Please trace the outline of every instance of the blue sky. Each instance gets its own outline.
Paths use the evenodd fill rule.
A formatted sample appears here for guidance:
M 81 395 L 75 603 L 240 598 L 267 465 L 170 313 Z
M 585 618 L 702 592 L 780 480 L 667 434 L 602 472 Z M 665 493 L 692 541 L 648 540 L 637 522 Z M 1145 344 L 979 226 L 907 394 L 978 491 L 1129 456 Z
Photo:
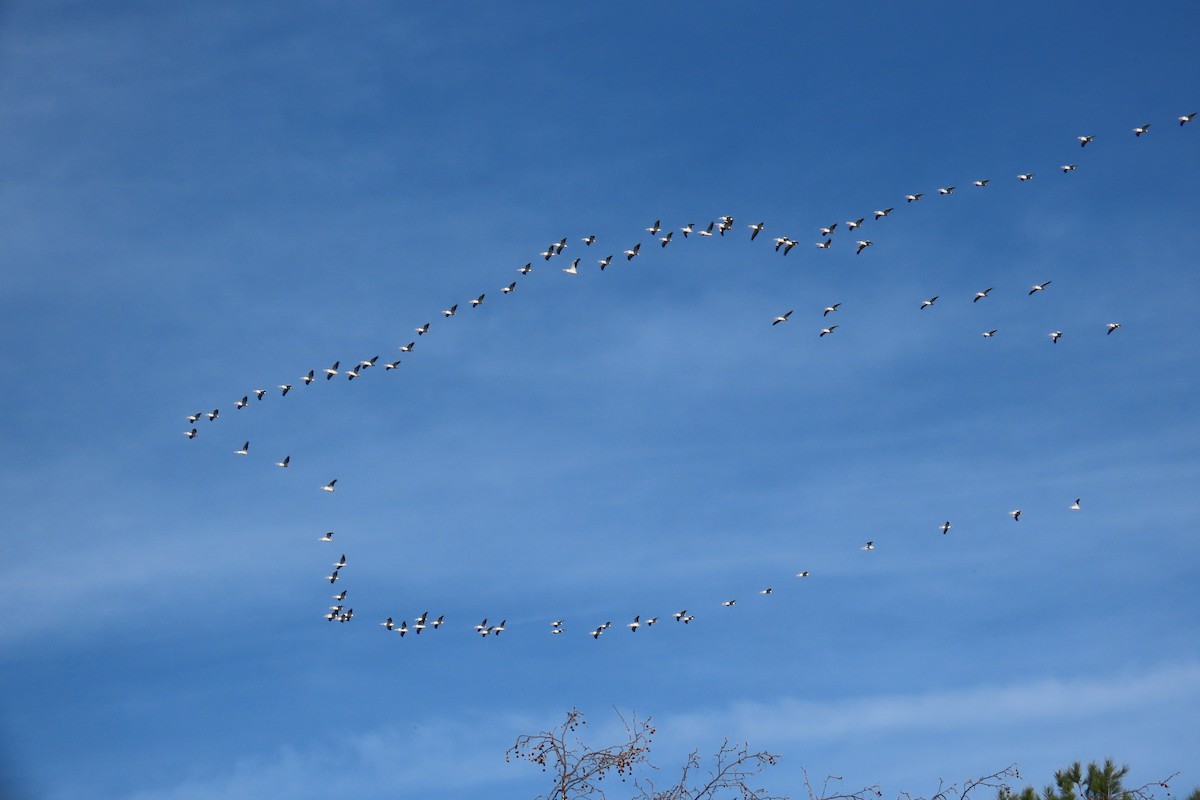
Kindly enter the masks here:
M 656 761 L 666 767 L 731 735 L 784 756 L 765 781 L 776 791 L 801 794 L 801 769 L 911 793 L 1015 763 L 1036 786 L 1066 762 L 1115 756 L 1146 781 L 1183 769 L 1180 786 L 1199 786 L 1198 479 L 1196 270 L 1200 121 L 1180 129 L 1175 117 L 1200 109 L 1196 6 L 1189 4 L 804 9 L 790 4 L 439 5 L 352 1 L 254 4 L 11 2 L 0 5 L 0 336 L 5 354 L 0 581 L 11 603 L 0 637 L 0 792 L 19 797 L 164 799 L 306 797 L 526 798 L 545 788 L 538 772 L 502 759 L 513 740 L 583 708 L 602 740 L 617 708 L 659 720 Z M 277 392 L 309 370 L 377 355 L 401 368 Z M 733 214 L 731 235 L 658 246 L 642 228 L 707 221 Z M 845 229 L 821 252 L 818 228 L 892 206 L 891 217 L 862 227 L 874 246 L 857 257 Z M 326 624 L 329 566 L 344 551 L 351 623 Z M 376 623 L 445 613 L 446 629 L 400 640 Z M 697 619 L 628 634 L 623 623 L 684 608 Z M 223 415 L 186 441 L 187 414 L 216 407 Z M 470 629 L 482 616 L 509 623 L 502 637 L 479 640 Z M 273 393 L 239 412 L 232 402 L 258 386 Z M 565 235 L 570 248 L 549 264 L 536 254 Z M 426 320 L 433 326 L 408 356 L 397 351 Z M 800 242 L 785 259 L 770 249 L 777 234 Z M 596 642 L 585 632 L 608 619 L 615 627 Z M 639 240 L 643 254 L 630 264 L 618 254 Z M 581 256 L 581 276 L 559 271 Z M 752 244 L 746 225 L 768 223 Z

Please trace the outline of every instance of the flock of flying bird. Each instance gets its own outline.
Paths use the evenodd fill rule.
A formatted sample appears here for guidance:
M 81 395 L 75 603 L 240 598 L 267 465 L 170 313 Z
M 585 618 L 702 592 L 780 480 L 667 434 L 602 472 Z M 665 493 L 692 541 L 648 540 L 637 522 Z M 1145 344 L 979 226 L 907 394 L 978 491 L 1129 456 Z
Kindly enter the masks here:
M 321 370 L 311 369 L 297 380 L 307 387 L 322 376 L 326 382 L 342 374 L 351 382 L 376 367 L 380 357 L 374 356 L 342 369 L 340 359 Z M 438 630 L 445 624 L 445 615 L 430 620 L 427 611 L 413 617 L 412 627 L 405 618 L 397 625 L 391 615 L 379 624 L 388 632 L 419 635 L 426 629 Z M 683 238 L 724 236 L 734 230 L 734 217 L 725 215 L 700 228 L 692 221 L 678 229 Z M 324 616 L 328 621 L 349 622 L 354 616 L 353 608 L 345 605 L 348 592 L 343 590 L 332 597 L 335 602 Z M 220 408 L 207 412 L 199 411 L 186 417 L 193 427 L 183 432 L 188 439 L 197 438 L 199 429 L 195 426 L 202 418 L 214 423 L 220 416 Z M 675 231 L 662 229 L 661 219 L 644 229 L 664 249 L 673 242 Z M 482 637 L 498 636 L 506 630 L 507 619 L 491 626 L 486 617 L 472 629 Z M 567 236 L 547 246 L 539 255 L 546 263 L 562 255 L 570 244 Z M 816 244 L 817 249 L 830 249 L 839 225 L 835 222 L 820 229 L 821 239 Z M 778 236 L 773 239 L 774 251 L 785 256 L 800 242 L 789 236 Z M 642 619 L 640 614 L 624 625 L 632 632 L 653 627 L 660 619 L 656 616 Z M 250 394 L 261 402 L 270 391 L 259 388 L 235 401 L 235 411 L 251 406 Z M 343 553 L 326 579 L 331 585 L 338 582 L 348 562 Z M 621 252 L 628 263 L 641 255 L 641 241 Z M 561 270 L 568 275 L 579 275 L 582 260 L 579 256 Z M 767 228 L 764 221 L 749 225 L 749 240 L 753 241 Z M 696 618 L 685 609 L 671 615 L 677 623 L 689 624 Z M 598 640 L 614 623 L 608 620 L 587 632 Z M 877 222 L 892 215 L 896 207 L 886 207 L 874 211 L 871 217 Z M 845 222 L 846 231 L 857 231 L 867 222 L 867 216 Z M 1052 280 L 1032 284 L 1027 294 L 1032 296 L 1046 290 Z M 795 310 L 789 310 L 773 318 L 771 327 L 788 322 Z M 564 620 L 558 619 L 550 623 L 551 634 L 562 634 L 566 629 Z M 856 255 L 873 246 L 872 239 L 855 240 Z M 448 319 L 459 315 L 459 303 L 441 310 L 442 317 Z M 1136 139 L 1149 133 L 1151 126 L 1148 122 L 1132 129 Z M 919 311 L 933 307 L 940 297 L 935 295 L 919 303 Z M 986 299 L 994 289 L 990 287 L 974 293 L 973 303 Z M 1076 137 L 1080 147 L 1085 148 L 1096 139 L 1091 134 Z M 842 304 L 838 302 L 824 307 L 822 318 L 836 313 Z M 601 272 L 610 266 L 614 258 L 611 254 L 597 260 Z M 471 309 L 484 305 L 486 292 L 468 301 Z M 285 383 L 275 386 L 285 398 L 297 384 Z M 936 190 L 939 196 L 953 195 L 957 186 L 947 185 Z M 414 329 L 417 337 L 428 334 L 432 323 L 427 322 Z M 335 493 L 337 481 L 336 477 L 320 487 L 324 492 Z M 926 193 L 918 192 L 904 196 L 906 203 L 919 202 Z M 249 456 L 251 441 L 247 441 L 233 453 L 242 456 Z M 1194 112 L 1177 117 L 1179 125 L 1184 126 L 1198 115 Z M 503 296 L 516 291 L 516 280 L 499 289 Z M 399 347 L 402 353 L 413 353 L 417 339 Z M 586 248 L 598 242 L 594 234 L 580 238 Z M 1074 162 L 1058 167 L 1065 175 L 1079 168 Z M 821 328 L 819 337 L 830 335 L 838 328 L 836 324 Z M 532 261 L 519 268 L 519 273 L 525 277 L 533 271 Z M 1034 180 L 1034 172 L 1025 172 L 1015 176 L 1022 182 Z M 274 465 L 286 469 L 291 463 L 290 455 L 286 455 Z M 949 520 L 937 527 L 943 535 L 949 533 L 953 526 Z M 875 541 L 869 540 L 859 548 L 865 552 L 876 550 Z M 1047 333 L 1053 343 L 1057 343 L 1064 333 L 1057 330 Z M 1019 522 L 1023 513 L 1020 508 L 1008 512 L 1014 522 Z M 383 364 L 386 372 L 398 368 L 401 362 L 397 360 Z M 986 188 L 991 179 L 980 179 L 972 182 L 975 187 Z M 1105 334 L 1111 334 L 1122 326 L 1110 321 Z M 771 596 L 775 589 L 767 587 L 757 591 L 760 596 Z M 328 531 L 318 540 L 332 543 L 334 533 Z M 721 602 L 721 607 L 730 608 L 736 604 L 736 598 Z M 1081 500 L 1077 498 L 1068 508 L 1077 511 L 1081 509 Z M 982 332 L 984 338 L 994 337 L 998 331 L 994 329 Z M 809 578 L 809 570 L 796 573 L 797 578 Z

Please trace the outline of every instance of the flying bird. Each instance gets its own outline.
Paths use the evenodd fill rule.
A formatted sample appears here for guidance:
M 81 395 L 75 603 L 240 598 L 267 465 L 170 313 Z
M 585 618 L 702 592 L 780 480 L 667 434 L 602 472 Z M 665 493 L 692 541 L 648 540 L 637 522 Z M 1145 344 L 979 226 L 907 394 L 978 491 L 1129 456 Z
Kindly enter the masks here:
M 239 410 L 247 405 L 248 405 L 248 395 L 235 402 L 235 408 Z
M 868 540 L 865 545 L 859 548 L 866 551 L 870 551 L 875 549 L 875 546 L 873 540 Z
M 657 235 L 661 229 L 661 220 L 656 220 L 654 224 L 650 227 L 644 229 L 653 236 Z
M 861 218 L 852 221 L 848 221 L 844 224 L 846 224 L 848 230 L 853 230 L 861 226 L 865 218 Z
M 323 536 L 319 538 L 319 541 L 326 542 L 331 542 L 334 535 L 334 531 L 328 531 Z
M 532 270 L 532 266 L 531 261 L 517 270 L 523 275 L 528 275 Z
M 401 345 L 398 349 L 402 352 L 408 353 L 413 351 L 416 342 L 411 342 L 406 345 Z
M 215 421 L 219 416 L 219 409 L 215 409 L 207 414 L 209 421 Z
M 1197 116 L 1197 112 L 1194 112 L 1178 117 L 1179 125 L 1182 126 L 1191 121 Z
M 274 462 L 276 466 L 282 468 L 288 468 L 290 463 L 290 455 L 288 455 L 281 461 Z
M 673 231 L 668 231 L 666 236 L 658 238 L 661 243 L 661 247 L 665 248 L 671 241 L 673 236 Z
M 596 240 L 596 235 L 590 235 L 581 239 L 586 246 L 591 246 Z
M 577 258 L 571 262 L 570 266 L 562 269 L 566 274 L 578 275 L 578 266 L 581 260 L 582 259 Z
M 1017 176 L 1020 181 L 1024 182 L 1033 179 L 1034 175 L 1033 173 L 1022 173 Z
M 423 335 L 429 331 L 431 323 L 428 322 L 415 329 L 415 331 L 419 336 Z
M 997 333 L 997 329 L 991 329 L 993 330 L 983 332 L 982 335 L 985 338 L 992 338 Z
M 1080 143 L 1081 148 L 1086 147 L 1087 144 L 1094 141 L 1094 137 L 1089 135 L 1079 136 L 1078 135 L 1077 139 Z
M 894 209 L 890 207 L 882 210 L 876 210 L 874 213 L 874 218 L 877 220 L 889 216 Z
M 261 401 L 266 394 L 267 394 L 268 390 L 264 389 L 256 389 L 252 392 L 256 395 L 257 400 Z
M 695 223 L 689 223 L 680 229 L 686 239 L 690 233 L 694 232 Z
M 479 297 L 470 301 L 472 308 L 478 307 L 480 305 L 484 302 L 485 294 L 481 294 Z
M 640 614 L 634 617 L 632 622 L 627 624 L 631 631 L 636 633 L 636 631 L 640 625 Z
M 759 594 L 764 595 L 769 595 L 773 594 L 773 588 L 769 587 L 759 590 Z
M 874 243 L 870 240 L 859 240 L 857 243 L 858 246 L 856 251 L 856 255 L 861 253 L 865 249 Z
M 773 326 L 783 322 L 786 322 L 790 316 L 793 312 L 793 310 L 790 310 L 781 316 L 776 316 L 771 324 Z
M 820 228 L 821 234 L 824 237 L 829 237 L 837 227 L 837 223 L 835 222 L 829 226 Z
M 639 254 L 640 247 L 640 243 L 636 243 L 632 249 L 628 249 L 623 251 L 627 258 L 627 261 L 630 261 Z
M 805 578 L 809 577 L 810 573 L 808 570 L 806 570 L 796 573 L 795 577 L 800 578 Z
M 945 521 L 939 528 L 943 535 L 947 534 L 952 527 L 952 526 L 949 520 Z
M 502 294 L 508 294 L 514 292 L 516 285 L 515 281 L 509 284 L 501 289 Z M 577 265 L 580 259 L 576 259 L 574 263 Z
M 1148 132 L 1150 126 L 1149 122 L 1145 124 L 1140 126 L 1133 129 L 1136 137 L 1139 137 L 1144 134 Z
M 1033 285 L 1027 295 L 1032 295 L 1037 292 L 1044 291 L 1047 286 L 1052 282 L 1048 280 L 1041 283 Z
M 385 371 L 395 369 L 399 366 L 401 362 L 400 360 L 396 360 L 396 361 L 385 364 Z
M 821 242 L 816 243 L 816 247 L 820 249 L 828 249 L 831 247 L 832 239 L 828 239 Z M 794 242 L 789 242 L 785 253 L 794 245 Z
M 1077 170 L 1077 164 L 1065 164 L 1060 167 L 1063 173 L 1066 173 Z
M 973 185 L 980 187 L 986 187 L 989 183 L 991 179 L 984 179 L 980 180 L 973 181 Z
M 759 223 L 748 226 L 753 231 L 751 237 L 752 242 L 757 236 L 765 227 L 765 222 L 759 222 Z
M 340 361 L 335 361 L 333 365 L 329 368 L 322 371 L 326 374 L 326 379 L 328 380 L 339 373 L 338 372 Z
M 906 201 L 910 203 L 917 201 L 923 196 L 923 193 L 916 193 L 912 194 L 906 195 Z
M 1048 334 L 1052 340 L 1052 343 L 1056 344 L 1059 339 L 1062 338 L 1063 332 L 1057 330 L 1051 332 Z
M 830 313 L 835 312 L 839 307 L 843 303 L 839 302 L 826 307 L 825 306 L 822 317 L 826 316 Z
M 337 483 L 337 479 L 333 479 L 328 483 L 322 486 L 323 490 L 331 493 L 335 491 L 335 484 Z
M 451 317 L 456 315 L 458 306 L 459 305 L 455 304 L 448 309 L 442 311 L 444 317 Z
M 1112 332 L 1121 327 L 1121 323 L 1107 323 L 1107 330 L 1106 335 L 1110 335 Z
M 988 289 L 975 293 L 974 298 L 972 302 L 977 302 L 981 299 L 986 298 L 989 294 L 993 287 L 989 287 Z
M 196 427 L 192 427 L 189 431 L 184 431 L 183 433 L 187 438 L 192 439 L 196 438 L 198 432 Z
M 250 442 L 246 441 L 243 446 L 239 449 L 234 451 L 237 455 L 248 455 L 248 450 Z
M 929 299 L 922 302 L 919 308 L 921 310 L 933 306 L 937 300 L 941 296 L 934 296 Z
M 1019 522 L 1020 517 L 1022 513 L 1021 509 L 1016 509 L 1008 513 L 1014 520 L 1014 521 Z
M 834 330 L 838 329 L 838 325 L 833 325 L 828 327 L 821 330 L 819 334 L 819 339 L 827 335 L 832 334 Z
M 952 194 L 956 187 L 954 186 L 950 186 L 944 187 L 938 190 L 939 195 L 948 195 Z
M 602 271 L 611 263 L 613 256 L 610 255 L 605 258 L 598 261 L 601 271 Z
M 722 602 L 722 607 L 733 607 L 736 603 L 736 599 L 727 600 Z

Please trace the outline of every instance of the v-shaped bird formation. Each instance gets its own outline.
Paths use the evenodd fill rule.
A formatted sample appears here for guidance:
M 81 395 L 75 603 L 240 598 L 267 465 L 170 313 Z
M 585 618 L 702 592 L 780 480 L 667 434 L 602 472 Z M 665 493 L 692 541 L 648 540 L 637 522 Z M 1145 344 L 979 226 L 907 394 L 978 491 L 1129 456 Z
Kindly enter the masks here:
M 284 398 L 298 385 L 309 386 L 322 374 L 327 381 L 343 375 L 351 382 L 366 375 L 376 366 L 380 355 L 355 361 L 343 370 L 341 358 L 333 360 L 328 367 L 310 369 L 293 383 L 273 384 Z M 407 616 L 392 614 L 378 624 L 387 632 L 418 636 L 426 629 L 439 630 L 445 623 L 445 614 L 430 620 L 428 610 Z M 683 240 L 731 236 L 735 229 L 735 217 L 724 214 L 701 227 L 691 221 L 677 229 Z M 897 207 L 887 206 L 843 223 L 845 231 L 858 231 L 869 222 L 880 227 L 880 241 L 886 241 L 886 229 Z M 332 597 L 335 602 L 324 616 L 326 620 L 344 623 L 352 620 L 355 611 L 345 603 L 349 591 L 344 589 Z M 197 439 L 200 429 L 197 425 L 204 417 L 211 423 L 220 420 L 220 408 L 186 415 L 190 427 L 183 432 L 187 439 Z M 675 229 L 664 229 L 661 220 L 655 220 L 645 231 L 664 250 L 675 242 Z M 839 222 L 817 228 L 816 250 L 829 250 L 838 240 Z M 482 638 L 496 638 L 506 630 L 507 619 L 491 625 L 485 617 L 480 623 L 467 627 Z M 270 393 L 267 389 L 256 388 L 233 403 L 235 413 L 253 407 Z M 776 254 L 786 257 L 801 240 L 791 235 L 781 234 L 769 240 Z M 538 253 L 545 263 L 562 256 L 573 240 L 564 236 Z M 623 625 L 632 633 L 655 627 L 660 617 L 649 614 L 639 614 Z M 765 322 L 767 327 L 794 327 L 794 308 L 788 308 Z M 344 552 L 332 565 L 332 572 L 324 578 L 332 585 L 338 583 L 349 563 Z M 1050 290 L 1053 280 L 1046 278 L 1021 289 L 1030 298 Z M 610 619 L 593 627 L 585 623 L 582 630 L 594 639 L 599 639 L 614 626 Z M 936 294 L 924 299 L 914 297 L 915 310 L 922 313 L 934 308 L 942 295 Z M 584 274 L 584 259 L 581 255 L 560 270 L 561 274 L 576 276 Z M 986 287 L 960 300 L 976 304 L 991 297 L 997 287 Z M 747 225 L 750 234 L 745 241 L 753 243 L 769 226 L 764 220 Z M 856 256 L 876 247 L 873 238 L 853 239 Z M 1097 322 L 1094 333 L 1103 329 L 1106 337 L 1121 328 L 1121 323 L 1113 321 Z M 678 623 L 689 625 L 696 617 L 685 609 L 668 614 Z M 630 262 L 641 256 L 641 241 L 619 252 Z M 956 197 L 957 184 L 947 184 L 936 189 L 936 198 Z M 813 327 L 818 339 L 831 335 L 840 328 L 838 324 Z M 1139 140 L 1150 134 L 1151 123 L 1132 127 L 1132 139 Z M 565 619 L 556 619 L 549 624 L 550 634 L 559 635 L 568 629 Z M 970 180 L 971 191 L 988 188 L 993 181 L 988 176 Z M 1075 138 L 1082 150 L 1099 141 L 1095 135 L 1086 134 Z M 844 303 L 840 300 L 823 306 L 821 318 L 837 313 Z M 445 321 L 458 316 L 461 303 L 455 303 L 440 312 Z M 905 205 L 925 201 L 926 192 L 914 192 L 904 196 Z M 486 291 L 464 303 L 476 311 L 485 303 Z M 1081 169 L 1078 163 L 1064 163 L 1057 168 L 1062 175 L 1069 175 Z M 608 254 L 595 260 L 601 273 L 612 264 L 614 255 Z M 1022 183 L 1034 181 L 1036 172 L 1020 172 L 1010 179 Z M 578 239 L 584 248 L 598 246 L 597 235 L 589 234 Z M 498 290 L 502 297 L 517 291 L 518 281 L 510 281 Z M 950 520 L 930 527 L 946 536 L 954 527 Z M 414 329 L 418 337 L 430 334 L 432 322 L 426 321 Z M 713 603 L 713 609 L 735 607 L 736 597 Z M 1197 116 L 1195 112 L 1177 117 L 1178 127 L 1184 127 Z M 755 590 L 764 600 L 773 597 L 776 590 L 769 586 Z M 288 468 L 292 457 L 286 454 L 271 463 L 280 468 Z M 247 440 L 233 454 L 250 457 L 251 441 Z M 523 279 L 534 271 L 533 260 L 517 269 Z M 401 353 L 412 354 L 416 340 L 397 346 Z M 319 488 L 330 494 L 336 491 L 337 477 Z M 1047 333 L 1053 345 L 1065 335 L 1061 329 Z M 1000 333 L 999 327 L 981 331 L 983 338 L 992 339 Z M 1020 524 L 1023 512 L 1018 508 L 1008 512 L 1012 520 Z M 875 540 L 868 540 L 859 550 L 872 553 L 876 548 Z M 1081 498 L 1076 498 L 1065 510 L 1081 511 Z M 335 534 L 331 530 L 318 538 L 320 542 L 331 543 Z M 397 370 L 401 360 L 384 363 L 385 371 Z M 795 573 L 796 578 L 809 578 L 810 570 Z M 254 394 L 256 402 L 250 402 L 250 394 Z

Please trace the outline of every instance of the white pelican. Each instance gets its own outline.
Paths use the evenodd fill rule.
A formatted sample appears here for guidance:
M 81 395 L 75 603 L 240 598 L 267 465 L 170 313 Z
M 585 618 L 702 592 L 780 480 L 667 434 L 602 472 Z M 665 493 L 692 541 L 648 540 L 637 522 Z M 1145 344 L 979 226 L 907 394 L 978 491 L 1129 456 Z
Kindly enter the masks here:
M 1065 164 L 1060 167 L 1063 173 L 1068 173 L 1077 169 L 1077 164 Z
M 675 612 L 673 615 L 676 621 L 681 621 L 683 617 L 685 617 L 687 613 L 686 609 L 679 612 Z
M 1063 335 L 1062 331 L 1055 330 L 1048 334 L 1052 340 L 1052 343 L 1056 343 Z
M 805 578 L 809 577 L 810 573 L 808 570 L 803 570 L 803 571 L 796 573 L 795 577 L 800 578 Z
M 328 483 L 322 486 L 323 490 L 331 493 L 335 491 L 335 485 L 338 479 L 333 479 Z
M 793 310 L 790 310 L 784 314 L 780 316 L 775 317 L 771 325 L 773 326 L 783 322 L 786 322 L 790 316 L 793 312 Z
M 973 185 L 980 187 L 986 187 L 989 183 L 991 179 L 984 179 L 980 180 L 973 181 Z
M 351 381 L 359 376 L 359 372 L 356 368 L 348 370 L 344 373 L 347 377 Z
M 242 455 L 248 455 L 249 441 L 246 441 L 241 449 L 235 450 L 235 454 Z
M 829 237 L 837 227 L 836 221 L 829 226 L 820 228 L 821 236 L 825 237 Z
M 470 301 L 472 308 L 478 307 L 480 305 L 484 302 L 485 294 L 481 294 L 479 297 Z
M 722 601 L 722 607 L 733 607 L 736 603 L 736 599 L 732 599 L 730 600 Z
M 939 188 L 938 193 L 943 196 L 952 194 L 956 187 L 954 186 L 949 186 L 947 187 Z
M 992 338 L 997 333 L 997 329 L 991 329 L 993 330 L 983 332 L 982 335 L 985 338 Z
M 344 568 L 347 564 L 347 562 L 345 554 L 342 554 L 338 562 L 331 565 L 336 569 Z
M 710 237 L 713 235 L 712 231 L 715 225 L 715 222 L 710 222 L 707 229 L 698 232 L 700 236 Z
M 201 418 L 204 416 L 204 412 L 195 412 L 197 413 L 188 416 L 188 422 L 194 424 Z
M 395 369 L 399 366 L 401 362 L 400 360 L 396 360 L 396 361 L 385 364 L 385 371 Z
M 531 262 L 518 269 L 521 275 L 528 275 L 532 270 Z
M 874 218 L 877 220 L 889 216 L 894 209 L 895 208 L 890 207 L 882 210 L 876 210 L 874 213 Z
M 773 594 L 773 588 L 769 587 L 759 590 L 759 594 L 764 595 L 769 595 Z
M 334 535 L 334 531 L 330 531 L 325 533 L 322 537 L 319 538 L 319 541 L 326 542 L 331 542 Z
M 514 292 L 516 285 L 515 281 L 509 284 L 501 289 L 502 294 L 508 294 Z M 579 260 L 580 259 L 576 259 L 574 263 L 578 264 Z
M 605 258 L 598 261 L 601 271 L 602 271 L 611 263 L 613 256 L 610 255 Z
M 945 521 L 939 528 L 944 536 L 952 528 L 952 526 L 949 520 Z
M 287 384 L 279 385 L 277 388 L 281 389 L 281 397 L 286 395 L 291 389 L 293 385 Z
M 1133 129 L 1136 137 L 1140 137 L 1142 134 L 1147 133 L 1150 127 L 1149 123 L 1140 126 Z
M 843 303 L 839 302 L 826 307 L 823 312 L 823 317 L 829 314 L 835 312 L 839 307 Z
M 1197 112 L 1193 112 L 1189 114 L 1178 116 L 1179 125 L 1182 126 L 1191 121 L 1197 116 Z
M 922 302 L 919 308 L 921 310 L 933 306 L 937 300 L 941 296 L 934 296 L 929 299 Z
M 330 575 L 326 577 L 332 585 L 340 578 L 340 573 L 338 570 L 334 570 Z
M 586 237 L 584 237 L 580 240 L 584 242 L 585 246 L 590 246 L 595 243 L 596 239 L 596 235 L 590 235 Z
M 347 595 L 347 590 L 343 590 L 343 591 L 336 595 L 332 596 L 333 600 L 340 602 L 345 600 Z
M 671 241 L 673 237 L 673 231 L 668 231 L 665 237 L 659 237 L 659 241 L 661 242 L 661 247 L 665 248 Z
M 640 247 L 640 243 L 636 243 L 632 249 L 628 249 L 623 251 L 627 258 L 627 261 L 630 261 L 639 254 Z
M 240 399 L 235 402 L 235 408 L 239 410 L 247 405 L 248 405 L 248 395 Z
M 415 331 L 419 336 L 423 335 L 429 331 L 431 323 L 428 322 L 423 325 L 415 329 Z
M 219 409 L 215 409 L 207 414 L 209 421 L 215 421 L 219 416 Z
M 1080 143 L 1081 148 L 1086 147 L 1087 144 L 1094 141 L 1094 137 L 1090 135 L 1086 135 L 1082 136 L 1078 136 L 1077 139 Z
M 650 227 L 643 229 L 648 232 L 653 236 L 657 235 L 661 229 L 661 220 L 656 220 L 654 224 Z
M 413 351 L 416 342 L 411 342 L 406 345 L 400 346 L 399 349 L 402 352 L 408 353 Z
M 1117 329 L 1121 327 L 1121 323 L 1107 323 L 1107 330 L 1106 335 L 1110 334 Z
M 876 548 L 875 547 L 873 540 L 868 540 L 865 545 L 859 548 L 866 551 L 870 551 Z
M 632 622 L 627 624 L 631 631 L 636 633 L 636 631 L 640 625 L 640 614 L 634 617 Z
M 383 622 L 379 624 L 384 627 L 389 631 L 393 630 L 394 627 L 393 618 L 389 617 Z
M 1046 286 L 1050 285 L 1051 281 L 1049 280 L 1044 281 L 1044 282 L 1033 285 L 1028 293 L 1029 295 L 1033 295 L 1037 292 L 1044 291 Z
M 686 239 L 690 233 L 694 232 L 694 227 L 695 223 L 689 222 L 687 225 L 680 229 Z
M 823 337 L 830 334 L 840 326 L 837 325 L 833 325 L 828 327 L 821 330 L 819 334 L 819 338 Z
M 194 427 L 187 431 L 182 432 L 187 438 L 192 439 L 196 438 L 197 434 L 197 429 Z
M 566 268 L 563 268 L 563 272 L 571 275 L 575 275 L 579 274 L 578 270 L 578 266 L 581 259 L 577 258 L 571 262 L 570 266 Z
M 322 371 L 326 374 L 326 379 L 328 380 L 339 373 L 338 372 L 340 361 L 335 361 L 333 365 L 329 368 Z
M 1022 173 L 1017 176 L 1019 180 L 1023 182 L 1030 180 L 1034 177 L 1034 173 Z
M 977 302 L 981 299 L 986 298 L 989 294 L 993 287 L 990 287 L 984 291 L 976 292 L 972 303 Z
M 281 461 L 274 462 L 276 466 L 282 468 L 288 468 L 290 463 L 290 455 L 288 455 Z
M 858 246 L 856 251 L 856 255 L 861 253 L 865 249 L 874 243 L 870 240 L 859 240 L 857 243 Z
M 444 615 L 440 615 L 437 619 L 430 623 L 431 627 L 436 630 L 444 623 Z
M 1008 513 L 1015 521 L 1019 522 L 1020 517 L 1022 513 L 1021 509 L 1016 509 Z
M 458 305 L 456 304 L 447 309 L 442 311 L 444 317 L 451 317 L 456 315 Z
M 906 195 L 906 201 L 910 203 L 917 201 L 923 196 L 923 193 L 916 193 L 912 194 Z
M 748 226 L 753 231 L 751 237 L 752 242 L 757 236 L 765 227 L 765 222 L 759 222 L 759 223 Z
M 856 220 L 846 221 L 846 225 L 848 230 L 853 230 L 861 226 L 865 218 L 859 218 Z

